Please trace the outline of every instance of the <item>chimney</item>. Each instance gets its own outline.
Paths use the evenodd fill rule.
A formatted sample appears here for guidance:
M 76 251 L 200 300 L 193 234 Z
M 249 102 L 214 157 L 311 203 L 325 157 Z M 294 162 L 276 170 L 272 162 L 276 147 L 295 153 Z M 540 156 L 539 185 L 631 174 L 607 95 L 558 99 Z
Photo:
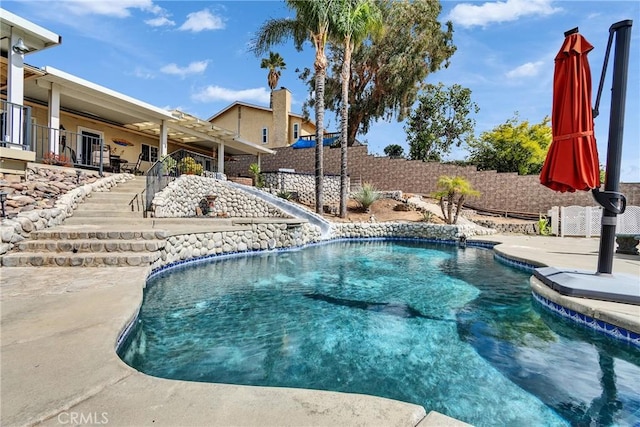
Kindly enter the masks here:
M 289 116 L 291 108 L 291 93 L 284 87 L 281 88 L 272 92 L 272 118 L 273 140 L 272 148 L 279 147 L 284 147 L 288 145 L 289 141 Z

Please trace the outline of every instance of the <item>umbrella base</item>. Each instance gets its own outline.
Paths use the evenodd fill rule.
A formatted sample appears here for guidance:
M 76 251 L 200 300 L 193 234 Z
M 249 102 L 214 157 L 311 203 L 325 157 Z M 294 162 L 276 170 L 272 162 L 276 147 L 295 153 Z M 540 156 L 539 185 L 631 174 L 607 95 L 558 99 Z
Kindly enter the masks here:
M 534 276 L 548 287 L 563 295 L 574 297 L 588 298 L 627 304 L 640 305 L 640 282 L 637 276 L 622 273 L 610 274 L 598 274 L 590 271 L 580 270 L 561 269 L 554 267 L 542 267 L 534 270 Z

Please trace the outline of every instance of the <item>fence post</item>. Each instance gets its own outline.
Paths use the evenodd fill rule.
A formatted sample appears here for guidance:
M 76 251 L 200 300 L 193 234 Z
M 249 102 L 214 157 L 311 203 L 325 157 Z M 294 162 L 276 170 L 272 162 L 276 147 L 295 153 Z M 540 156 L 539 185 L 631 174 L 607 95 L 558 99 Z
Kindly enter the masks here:
M 585 233 L 587 238 L 590 238 L 592 234 L 591 226 L 592 222 L 592 213 L 591 208 L 587 206 L 586 208 L 585 206 Z
M 560 208 L 560 219 L 561 217 L 560 224 L 560 236 L 563 237 L 564 237 L 564 233 L 566 224 L 565 212 L 565 208 L 566 207 L 562 206 Z

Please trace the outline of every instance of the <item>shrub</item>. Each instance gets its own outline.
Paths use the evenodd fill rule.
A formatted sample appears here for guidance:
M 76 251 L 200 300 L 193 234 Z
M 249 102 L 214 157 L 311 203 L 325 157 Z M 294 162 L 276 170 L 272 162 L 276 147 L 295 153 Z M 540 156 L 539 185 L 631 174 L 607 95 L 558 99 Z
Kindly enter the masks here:
M 190 174 L 201 175 L 203 171 L 203 166 L 199 163 L 195 161 L 192 157 L 183 157 L 178 163 L 178 168 L 181 174 Z
M 381 195 L 372 185 L 368 183 L 364 183 L 359 191 L 355 195 L 354 193 L 353 199 L 357 201 L 365 212 L 369 212 L 370 207 L 376 200 L 380 199 Z
M 288 201 L 292 199 L 292 194 L 288 191 L 284 190 L 277 192 L 277 196 Z
M 433 220 L 433 212 L 428 210 L 423 210 L 422 213 L 422 221 L 424 222 L 431 223 Z
M 549 219 L 545 216 L 540 215 L 539 218 L 537 225 L 538 225 L 538 230 L 540 235 L 547 236 L 551 235 L 551 231 L 550 226 L 548 220 Z
M 49 152 L 44 155 L 43 162 L 45 164 L 63 166 L 69 167 L 73 165 L 66 156 L 61 154 L 56 154 L 53 152 Z
M 249 171 L 253 176 L 254 180 L 254 184 L 257 188 L 261 188 L 264 186 L 264 182 L 263 175 L 262 177 L 260 166 L 256 163 L 254 163 L 249 166 Z
M 169 175 L 173 175 L 176 171 L 177 161 L 172 157 L 167 155 L 162 158 L 161 161 L 163 165 L 163 173 Z

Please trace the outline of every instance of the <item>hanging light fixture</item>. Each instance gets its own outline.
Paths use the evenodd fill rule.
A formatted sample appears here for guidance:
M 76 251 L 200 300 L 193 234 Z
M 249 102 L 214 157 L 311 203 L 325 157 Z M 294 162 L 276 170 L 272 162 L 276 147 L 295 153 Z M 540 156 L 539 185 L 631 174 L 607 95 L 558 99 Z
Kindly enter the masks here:
M 19 38 L 16 44 L 12 46 L 12 50 L 16 53 L 24 55 L 30 51 L 29 47 L 25 44 L 22 38 Z

